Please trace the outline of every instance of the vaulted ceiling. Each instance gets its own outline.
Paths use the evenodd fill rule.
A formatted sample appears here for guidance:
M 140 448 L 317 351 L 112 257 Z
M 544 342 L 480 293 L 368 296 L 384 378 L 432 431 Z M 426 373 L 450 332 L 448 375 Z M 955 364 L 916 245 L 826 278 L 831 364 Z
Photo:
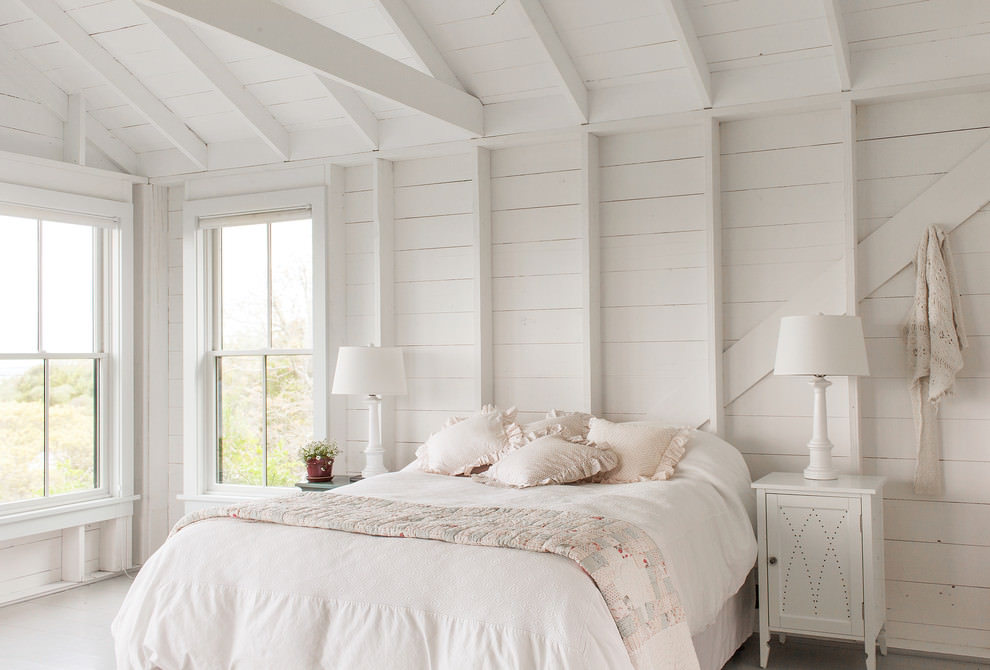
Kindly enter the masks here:
M 152 176 L 178 175 L 214 169 L 399 151 L 403 148 L 588 126 L 606 131 L 614 124 L 712 109 L 726 114 L 772 102 L 921 93 L 942 88 L 990 88 L 990 2 L 983 0 L 325 0 L 4 0 L 0 5 L 0 149 Z

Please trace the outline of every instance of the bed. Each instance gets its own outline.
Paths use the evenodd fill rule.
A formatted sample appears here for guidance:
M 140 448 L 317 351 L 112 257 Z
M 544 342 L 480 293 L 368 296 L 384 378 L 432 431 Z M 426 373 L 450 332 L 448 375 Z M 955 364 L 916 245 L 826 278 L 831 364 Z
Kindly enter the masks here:
M 118 668 L 397 668 L 452 668 L 631 669 L 633 665 L 602 596 L 580 565 L 560 555 L 412 538 L 383 537 L 230 518 L 211 518 L 183 527 L 152 556 L 137 576 L 112 626 Z M 754 506 L 748 470 L 738 450 L 710 433 L 694 431 L 672 480 L 621 484 L 583 484 L 516 489 L 487 486 L 469 478 L 432 474 L 409 468 L 313 496 L 355 496 L 456 507 L 465 505 L 545 509 L 599 515 L 628 522 L 648 533 L 662 553 L 683 607 L 700 668 L 719 669 L 753 630 L 754 597 L 751 573 L 755 560 Z

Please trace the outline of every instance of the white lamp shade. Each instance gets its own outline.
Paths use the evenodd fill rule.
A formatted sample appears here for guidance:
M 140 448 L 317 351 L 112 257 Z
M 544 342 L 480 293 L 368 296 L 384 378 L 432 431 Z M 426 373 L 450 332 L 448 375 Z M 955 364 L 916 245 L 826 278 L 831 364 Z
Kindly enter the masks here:
M 781 318 L 774 371 L 775 375 L 861 376 L 870 374 L 861 319 L 855 316 L 835 315 L 812 315 L 808 316 L 790 316 Z
M 332 390 L 332 394 L 365 395 L 402 395 L 406 393 L 406 381 L 402 349 L 392 347 L 374 347 L 344 346 L 339 348 Z

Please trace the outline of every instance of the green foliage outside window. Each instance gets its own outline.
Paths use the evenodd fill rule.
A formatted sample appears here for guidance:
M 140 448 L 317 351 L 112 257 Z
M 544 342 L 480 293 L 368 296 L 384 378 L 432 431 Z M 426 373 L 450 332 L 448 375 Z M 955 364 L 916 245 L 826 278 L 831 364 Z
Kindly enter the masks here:
M 95 437 L 95 363 L 90 360 L 78 361 L 54 360 L 49 362 L 50 375 L 48 457 L 50 495 L 90 489 L 96 486 L 94 469 Z M 7 376 L 0 385 L 0 502 L 8 502 L 44 496 L 45 460 L 44 408 L 44 364 L 35 364 L 20 373 Z

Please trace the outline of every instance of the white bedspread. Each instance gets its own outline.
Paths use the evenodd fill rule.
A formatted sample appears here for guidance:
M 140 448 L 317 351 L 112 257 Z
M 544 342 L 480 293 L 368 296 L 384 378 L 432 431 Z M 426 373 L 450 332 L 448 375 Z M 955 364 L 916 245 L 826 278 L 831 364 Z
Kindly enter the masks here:
M 469 546 L 406 538 L 385 538 L 217 518 L 189 526 L 166 543 L 140 571 L 113 625 L 119 668 L 211 669 L 216 668 L 465 668 L 630 669 L 630 662 L 604 601 L 578 565 L 561 556 L 506 549 Z M 756 546 L 752 523 L 753 507 L 748 472 L 737 450 L 712 436 L 698 433 L 671 481 L 615 485 L 548 486 L 524 490 L 492 488 L 467 479 L 405 471 L 366 480 L 335 492 L 432 503 L 542 507 L 599 514 L 631 522 L 651 534 L 663 553 L 686 611 L 692 634 L 703 630 L 744 581 L 755 560 Z

